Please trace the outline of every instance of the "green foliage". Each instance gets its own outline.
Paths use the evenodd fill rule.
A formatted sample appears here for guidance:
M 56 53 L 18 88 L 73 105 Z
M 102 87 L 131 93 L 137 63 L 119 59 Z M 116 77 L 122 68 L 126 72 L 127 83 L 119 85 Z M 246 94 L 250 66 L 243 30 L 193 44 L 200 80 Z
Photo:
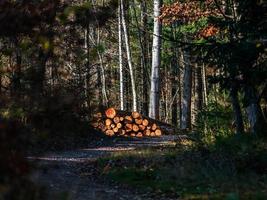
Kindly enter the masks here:
M 230 128 L 232 125 L 232 112 L 230 107 L 228 106 L 226 107 L 217 103 L 218 102 L 210 102 L 206 108 L 199 112 L 197 118 L 196 127 L 200 134 L 199 136 L 203 142 L 208 144 L 212 144 L 216 139 L 221 138 L 230 137 L 228 136 L 232 135 L 234 130 Z
M 15 119 L 20 120 L 24 118 L 25 116 L 26 118 L 26 113 L 24 109 L 23 108 L 16 105 L 17 104 L 13 104 L 11 105 L 7 108 L 2 108 L 0 111 L 0 115 L 5 119 Z
M 206 18 L 202 18 L 197 21 L 191 22 L 193 23 L 185 24 L 180 26 L 180 30 L 181 34 L 185 34 L 183 35 L 190 34 L 194 35 L 196 34 L 201 30 L 207 26 L 208 24 L 208 19 Z

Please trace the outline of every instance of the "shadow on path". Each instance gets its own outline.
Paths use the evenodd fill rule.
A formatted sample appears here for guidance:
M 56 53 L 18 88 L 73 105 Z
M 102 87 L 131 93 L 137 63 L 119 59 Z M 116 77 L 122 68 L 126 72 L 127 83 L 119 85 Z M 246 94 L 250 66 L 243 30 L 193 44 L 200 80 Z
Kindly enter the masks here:
M 156 199 L 154 198 L 149 198 L 147 194 L 141 194 L 131 190 L 131 191 L 116 185 L 107 184 L 99 181 L 91 173 L 82 174 L 80 169 L 86 165 L 93 165 L 97 159 L 108 155 L 113 152 L 120 151 L 129 151 L 137 149 L 135 148 L 146 147 L 161 146 L 170 144 L 174 142 L 174 140 L 178 139 L 178 136 L 172 136 L 168 135 L 157 138 L 129 139 L 126 140 L 122 139 L 117 139 L 112 145 L 101 145 L 97 147 L 91 146 L 87 148 L 60 152 L 52 152 L 45 155 L 27 158 L 30 160 L 37 163 L 37 170 L 32 174 L 32 179 L 39 184 L 46 186 L 51 195 L 51 199 L 56 199 L 55 195 L 60 194 L 63 200 L 66 195 L 65 199 L 78 200 L 125 200 L 132 199 L 130 200 Z

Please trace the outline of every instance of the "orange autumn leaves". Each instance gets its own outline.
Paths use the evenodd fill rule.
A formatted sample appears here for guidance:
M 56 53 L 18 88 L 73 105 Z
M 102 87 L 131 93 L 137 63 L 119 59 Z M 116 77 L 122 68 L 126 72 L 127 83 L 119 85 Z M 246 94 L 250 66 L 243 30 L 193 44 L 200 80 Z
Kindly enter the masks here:
M 207 0 L 203 1 L 195 0 L 188 1 L 181 3 L 182 2 L 177 2 L 170 5 L 164 5 L 161 9 L 161 15 L 158 19 L 162 21 L 162 23 L 168 25 L 175 22 L 176 21 L 180 21 L 184 23 L 191 23 L 200 19 L 204 17 L 213 16 L 218 16 L 220 12 L 218 10 L 214 4 L 213 0 Z M 215 35 L 219 32 L 218 28 L 211 24 L 209 24 L 209 25 L 199 32 L 198 37 L 210 37 Z
M 200 31 L 198 36 L 200 37 L 204 37 L 205 38 L 213 36 L 219 33 L 219 28 L 215 27 L 216 26 L 209 24 L 211 25 L 209 25 L 205 28 Z

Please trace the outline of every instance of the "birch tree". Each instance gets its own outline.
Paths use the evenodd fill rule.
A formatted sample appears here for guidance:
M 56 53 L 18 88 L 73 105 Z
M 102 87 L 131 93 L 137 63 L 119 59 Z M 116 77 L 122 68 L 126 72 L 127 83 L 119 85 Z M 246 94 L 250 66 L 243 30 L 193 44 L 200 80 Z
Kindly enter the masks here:
M 121 10 L 122 24 L 124 35 L 126 51 L 127 56 L 127 60 L 129 68 L 131 82 L 132 92 L 132 96 L 133 108 L 132 106 L 133 111 L 137 111 L 137 100 L 136 91 L 134 75 L 132 62 L 130 46 L 129 41 L 129 37 L 127 28 L 126 23 L 124 7 L 124 0 L 121 0 L 120 3 Z
M 123 59 L 122 52 L 122 31 L 121 14 L 121 7 L 119 4 L 118 11 L 118 30 L 119 46 L 119 69 L 120 85 L 120 109 L 123 110 L 124 110 L 124 91 L 123 74 L 123 68 L 122 57 Z
M 154 25 L 153 34 L 152 55 L 152 60 L 151 81 L 150 97 L 149 112 L 149 117 L 156 119 L 159 119 L 159 99 L 160 95 L 159 88 L 160 83 L 159 80 L 159 71 L 161 60 L 161 40 L 160 36 L 162 31 L 162 26 L 158 18 L 160 15 L 160 9 L 162 5 L 162 1 L 160 0 L 154 0 Z

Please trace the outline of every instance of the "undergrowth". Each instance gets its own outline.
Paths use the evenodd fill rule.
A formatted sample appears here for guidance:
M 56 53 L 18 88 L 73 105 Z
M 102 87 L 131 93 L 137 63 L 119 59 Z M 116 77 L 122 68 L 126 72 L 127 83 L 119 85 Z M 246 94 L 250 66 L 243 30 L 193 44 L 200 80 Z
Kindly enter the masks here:
M 154 194 L 171 196 L 181 199 L 216 199 L 237 200 L 242 199 L 263 200 L 267 199 L 267 143 L 266 139 L 256 137 L 249 134 L 239 135 L 235 135 L 231 129 L 231 118 L 229 110 L 214 105 L 203 111 L 198 118 L 198 123 L 197 132 L 191 137 L 197 137 L 197 142 L 191 142 L 178 141 L 175 146 L 144 148 L 135 151 L 121 152 L 114 153 L 109 157 L 99 160 L 98 164 L 102 174 L 108 178 L 141 190 L 149 191 Z
M 266 153 L 267 147 L 267 143 L 250 138 L 246 138 L 237 143 L 235 138 L 225 141 L 221 141 L 215 144 L 212 148 L 208 149 L 201 146 L 197 146 L 189 148 L 184 148 L 183 146 L 159 148 L 141 149 L 135 152 L 127 152 L 115 153 L 110 157 L 99 160 L 99 168 L 104 169 L 103 173 L 113 180 L 124 183 L 131 186 L 157 193 L 180 197 L 183 199 L 267 199 L 267 193 L 266 187 L 267 183 L 267 158 Z M 109 170 L 104 170 L 108 163 L 112 165 Z

